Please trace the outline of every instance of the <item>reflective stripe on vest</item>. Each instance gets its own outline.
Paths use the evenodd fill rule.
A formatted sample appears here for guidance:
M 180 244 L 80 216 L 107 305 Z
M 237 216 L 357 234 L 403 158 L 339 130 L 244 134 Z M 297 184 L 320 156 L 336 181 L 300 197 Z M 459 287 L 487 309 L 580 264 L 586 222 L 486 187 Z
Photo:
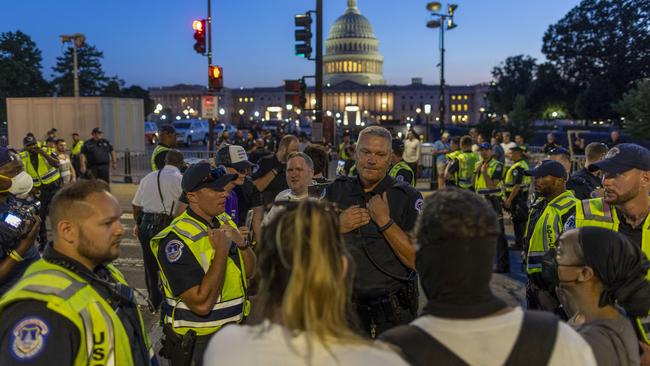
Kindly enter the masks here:
M 162 152 L 170 150 L 170 148 L 157 144 L 152 154 L 151 159 L 151 163 L 152 171 L 162 169 L 162 167 L 158 167 L 155 161 L 156 158 L 158 154 L 162 153 Z
M 458 177 L 458 184 L 459 188 L 466 189 L 471 189 L 473 182 L 473 176 L 475 167 L 478 160 L 478 154 L 471 152 L 462 152 L 456 157 L 459 162 Z
M 512 192 L 515 185 L 514 180 L 513 172 L 520 166 L 524 171 L 529 170 L 529 166 L 527 162 L 523 159 L 516 162 L 508 169 L 506 173 L 504 182 L 506 191 L 508 193 Z M 532 177 L 524 175 L 521 185 L 521 190 L 528 190 L 532 182 Z
M 150 242 L 151 248 L 161 270 L 160 274 L 166 299 L 163 304 L 164 322 L 172 325 L 176 333 L 182 335 L 193 329 L 199 335 L 206 335 L 214 333 L 227 323 L 240 322 L 249 313 L 250 305 L 246 295 L 247 284 L 244 263 L 239 249 L 236 250 L 236 254 L 230 254 L 227 259 L 223 286 L 219 297 L 209 313 L 203 317 L 192 312 L 179 296 L 175 296 L 172 292 L 167 278 L 162 268 L 158 254 L 160 243 L 169 233 L 173 232 L 182 240 L 206 273 L 210 267 L 214 252 L 207 233 L 207 228 L 204 224 L 190 216 L 186 211 L 174 220 L 170 225 L 155 236 Z M 227 213 L 223 213 L 217 216 L 221 225 L 229 225 L 234 228 L 238 228 Z
M 415 186 L 415 176 L 412 169 L 410 167 L 405 161 L 401 160 L 391 168 L 389 172 L 389 176 L 393 177 L 397 176 L 400 170 L 406 170 L 411 173 L 412 178 L 410 182 L 405 182 L 411 184 L 411 186 Z
M 538 219 L 534 226 L 533 232 L 530 238 L 526 263 L 527 263 L 527 271 L 529 274 L 541 271 L 540 257 L 544 255 L 550 248 L 555 248 L 555 244 L 561 233 L 564 223 L 560 221 L 562 217 L 575 206 L 577 206 L 579 202 L 570 191 L 566 191 L 547 203 L 542 214 Z M 530 226 L 530 214 L 527 228 Z
M 45 158 L 39 154 L 38 157 L 38 169 L 35 169 L 31 161 L 30 155 L 26 150 L 20 153 L 24 169 L 32 178 L 34 186 L 38 187 L 45 184 L 50 184 L 55 182 L 61 178 L 59 169 L 51 166 Z
M 341 143 L 338 148 L 339 154 L 339 158 L 342 160 L 350 160 L 350 157 L 348 153 L 345 149 L 345 143 Z
M 32 264 L 21 279 L 0 301 L 0 312 L 7 306 L 18 301 L 33 300 L 42 301 L 48 304 L 48 308 L 72 322 L 79 331 L 80 343 L 73 365 L 77 366 L 94 364 L 122 366 L 133 365 L 133 353 L 131 347 L 131 342 L 120 319 L 111 306 L 81 277 L 69 270 L 41 259 Z M 144 338 L 142 343 L 148 348 L 149 361 L 152 365 L 154 354 L 141 316 L 138 310 L 141 332 Z M 117 281 L 126 284 L 123 278 L 115 268 L 109 265 L 109 269 Z
M 81 149 L 83 145 L 84 141 L 82 140 L 80 140 L 75 143 L 73 143 L 73 145 L 71 149 L 71 155 L 73 156 L 78 155 L 81 153 Z
M 474 184 L 476 192 L 481 195 L 490 196 L 503 196 L 503 186 L 501 178 L 497 183 L 497 188 L 493 189 L 488 187 L 487 183 L 480 170 L 481 169 L 482 161 L 477 161 L 475 169 L 475 175 L 476 179 Z M 491 178 L 498 167 L 503 165 L 498 161 L 492 158 L 488 163 L 488 169 L 487 173 Z

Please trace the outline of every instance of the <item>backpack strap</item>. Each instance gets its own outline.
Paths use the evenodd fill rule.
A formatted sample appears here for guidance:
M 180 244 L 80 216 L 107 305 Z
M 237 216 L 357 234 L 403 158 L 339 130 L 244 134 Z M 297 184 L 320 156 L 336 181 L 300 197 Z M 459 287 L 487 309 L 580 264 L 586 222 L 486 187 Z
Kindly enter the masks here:
M 524 314 L 522 325 L 517 339 L 505 364 L 507 366 L 543 366 L 548 364 L 555 346 L 558 330 L 559 321 L 554 314 L 548 312 L 536 311 L 526 311 Z
M 417 326 L 403 325 L 391 329 L 381 334 L 378 338 L 385 342 L 390 343 L 399 347 L 405 360 L 412 366 L 428 366 L 433 363 L 448 366 L 469 366 L 469 365 L 441 343 L 429 334 Z

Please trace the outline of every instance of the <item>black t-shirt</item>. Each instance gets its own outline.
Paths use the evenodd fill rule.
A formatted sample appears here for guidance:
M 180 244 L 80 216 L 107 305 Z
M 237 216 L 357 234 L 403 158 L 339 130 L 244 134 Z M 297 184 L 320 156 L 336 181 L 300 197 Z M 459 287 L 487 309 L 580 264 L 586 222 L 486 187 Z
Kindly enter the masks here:
M 246 177 L 243 184 L 240 186 L 235 186 L 233 190 L 237 194 L 238 202 L 238 220 L 239 226 L 243 226 L 245 223 L 247 212 L 256 207 L 263 206 L 263 199 L 261 194 L 257 188 L 253 183 L 251 177 Z
M 81 153 L 85 155 L 89 165 L 100 165 L 109 164 L 111 161 L 111 152 L 113 151 L 113 147 L 108 140 L 104 139 L 94 140 L 96 139 L 90 139 L 84 143 L 81 149 Z
M 619 214 L 619 221 L 620 221 L 619 225 L 618 232 L 626 237 L 634 244 L 638 246 L 638 248 L 642 248 L 642 232 L 643 224 L 638 225 L 638 227 L 634 228 L 626 222 L 624 217 L 620 217 L 623 216 Z
M 275 154 L 260 159 L 257 170 L 254 171 L 251 179 L 256 180 L 262 177 L 268 173 L 273 169 L 277 170 L 277 174 L 271 182 L 263 192 L 261 192 L 264 200 L 264 205 L 272 205 L 278 193 L 289 188 L 286 179 L 286 164 L 280 163 Z
M 404 278 L 409 276 L 411 271 L 399 260 L 392 248 L 383 235 L 378 231 L 379 227 L 373 221 L 358 229 L 344 235 L 345 242 L 349 249 L 356 266 L 356 271 L 354 287 L 354 297 L 375 297 L 380 296 L 403 285 L 403 281 L 394 277 L 398 276 Z M 326 188 L 324 198 L 331 202 L 336 203 L 339 209 L 344 210 L 353 205 L 359 205 L 365 208 L 368 201 L 373 195 L 387 193 L 389 204 L 390 216 L 401 229 L 406 232 L 410 231 L 414 228 L 416 220 L 423 207 L 422 195 L 410 185 L 403 182 L 399 182 L 387 175 L 372 192 L 364 192 L 360 182 L 357 177 L 339 177 L 331 185 Z
M 267 150 L 264 148 L 257 148 L 249 154 L 249 161 L 255 164 L 257 164 L 262 158 L 272 154 L 272 152 Z
M 602 186 L 600 180 L 596 176 L 591 173 L 585 168 L 579 171 L 574 173 L 567 182 L 566 186 L 568 190 L 570 190 L 574 192 L 575 197 L 581 200 L 588 199 L 592 198 L 591 193 Z

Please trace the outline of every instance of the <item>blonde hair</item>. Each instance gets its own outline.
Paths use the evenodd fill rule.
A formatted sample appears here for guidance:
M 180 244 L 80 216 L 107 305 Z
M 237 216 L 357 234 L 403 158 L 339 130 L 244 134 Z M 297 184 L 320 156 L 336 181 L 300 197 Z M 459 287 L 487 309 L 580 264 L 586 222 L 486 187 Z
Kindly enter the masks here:
M 314 337 L 326 347 L 331 342 L 345 343 L 354 342 L 363 343 L 367 342 L 351 329 L 346 312 L 349 308 L 351 285 L 351 277 L 347 275 L 343 258 L 349 258 L 338 225 L 338 216 L 332 207 L 315 199 L 289 202 L 282 214 L 276 216 L 263 230 L 263 241 L 259 256 L 260 288 L 256 306 L 254 306 L 255 315 L 262 319 L 281 319 L 283 325 L 295 334 L 305 332 L 308 337 Z

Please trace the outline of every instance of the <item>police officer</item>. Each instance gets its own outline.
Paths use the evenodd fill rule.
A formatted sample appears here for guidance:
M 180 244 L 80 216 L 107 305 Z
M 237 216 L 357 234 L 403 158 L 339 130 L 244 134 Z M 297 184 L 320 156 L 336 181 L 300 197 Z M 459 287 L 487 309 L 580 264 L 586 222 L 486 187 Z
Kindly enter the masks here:
M 340 230 L 350 251 L 357 268 L 353 292 L 353 304 L 361 322 L 364 333 L 373 338 L 385 330 L 397 325 L 407 323 L 416 317 L 417 305 L 417 287 L 414 270 L 415 248 L 407 232 L 412 230 L 423 204 L 422 195 L 405 182 L 400 182 L 387 175 L 390 161 L 392 137 L 389 131 L 379 126 L 370 126 L 361 131 L 357 144 L 356 155 L 358 177 L 338 177 L 325 192 L 325 198 L 334 203 L 343 210 L 340 216 Z
M 42 258 L 31 265 L 17 284 L 0 299 L 0 365 L 28 364 L 33 365 L 152 365 L 157 364 L 133 290 L 126 283 L 121 273 L 109 263 L 118 257 L 121 238 L 125 230 L 120 221 L 121 210 L 117 199 L 109 193 L 108 184 L 102 181 L 82 181 L 67 186 L 57 193 L 52 202 L 52 226 L 54 230 L 54 245 L 48 245 Z
M 24 169 L 33 179 L 33 188 L 32 192 L 36 194 L 41 203 L 39 215 L 44 221 L 47 217 L 49 212 L 49 206 L 52 199 L 55 194 L 62 186 L 62 180 L 59 169 L 60 162 L 54 152 L 48 152 L 49 148 L 38 147 L 36 139 L 30 136 L 28 136 L 23 139 L 24 151 L 20 153 Z M 47 242 L 47 230 L 46 225 L 41 225 L 39 233 L 39 249 L 42 250 Z
M 497 245 L 496 268 L 494 271 L 498 273 L 507 273 L 510 271 L 508 246 L 503 220 L 502 206 L 503 192 L 503 179 L 504 165 L 493 157 L 492 146 L 486 142 L 479 144 L 479 152 L 481 160 L 477 162 L 474 175 L 475 179 L 474 185 L 476 192 L 488 201 L 496 213 L 500 228 L 500 232 Z
M 403 160 L 404 145 L 404 141 L 400 139 L 393 139 L 392 142 L 391 168 L 389 171 L 389 176 L 393 177 L 398 181 L 402 181 L 407 183 L 414 187 L 416 185 L 414 172 L 408 163 Z
M 542 278 L 542 259 L 548 251 L 555 248 L 563 227 L 575 213 L 575 206 L 579 201 L 566 188 L 567 172 L 560 162 L 545 159 L 540 165 L 533 169 L 525 171 L 526 175 L 534 177 L 534 183 L 535 191 L 539 198 L 531 208 L 526 228 L 527 245 L 524 247 L 528 280 L 526 295 L 529 309 L 536 309 L 554 311 L 561 316 L 565 315 L 559 311 L 559 303 L 552 288 Z
M 158 132 L 159 137 L 159 142 L 156 146 L 152 154 L 151 161 L 152 172 L 158 170 L 165 166 L 165 158 L 168 151 L 173 148 L 176 144 L 176 132 L 174 127 L 170 124 L 159 127 Z
M 446 187 L 458 187 L 458 173 L 456 169 L 452 174 L 449 170 L 449 167 L 453 164 L 457 156 L 462 152 L 460 149 L 460 137 L 453 137 L 450 141 L 450 152 L 446 156 L 447 162 L 443 174 Z
M 601 227 L 621 233 L 633 243 L 642 249 L 646 256 L 650 257 L 650 150 L 638 145 L 627 143 L 617 145 L 609 150 L 603 160 L 590 164 L 588 169 L 592 172 L 600 170 L 603 176 L 604 197 L 583 200 L 576 206 L 575 219 L 575 227 L 592 226 Z M 643 342 L 650 344 L 650 316 L 637 321 L 637 332 Z M 650 274 L 646 277 L 650 280 Z
M 572 175 L 567 184 L 567 189 L 573 191 L 576 198 L 581 200 L 598 197 L 602 188 L 602 184 L 597 171 L 593 172 L 589 170 L 589 166 L 594 163 L 603 159 L 608 150 L 607 145 L 602 143 L 594 142 L 587 145 L 585 149 L 585 155 L 586 159 L 584 168 L 572 174 Z
M 6 292 L 20 277 L 29 265 L 38 259 L 39 255 L 34 243 L 40 227 L 40 219 L 38 215 L 24 223 L 24 226 L 17 228 L 11 224 L 11 217 L 12 211 L 20 208 L 23 204 L 32 207 L 30 203 L 16 198 L 27 194 L 31 191 L 33 184 L 31 176 L 24 171 L 20 157 L 4 147 L 0 147 L 0 213 L 0 227 L 3 227 L 0 231 L 0 296 Z
M 227 190 L 231 188 L 236 175 L 228 174 L 223 166 L 213 169 L 209 163 L 198 163 L 189 167 L 183 175 L 182 186 L 190 206 L 168 226 L 152 239 L 150 245 L 159 265 L 165 298 L 162 305 L 164 340 L 161 355 L 169 359 L 172 365 L 186 365 L 191 359 L 195 365 L 201 365 L 203 354 L 209 338 L 225 324 L 241 322 L 250 310 L 247 294 L 247 282 L 255 272 L 256 257 L 246 239 L 247 233 L 244 229 L 240 232 L 228 214 L 224 212 Z
M 463 189 L 472 189 L 474 180 L 474 170 L 478 159 L 478 155 L 472 151 L 472 140 L 470 136 L 463 136 L 460 140 L 460 150 L 462 151 L 455 156 L 448 166 L 447 170 L 447 174 L 450 175 L 457 173 L 457 187 Z
M 110 142 L 103 138 L 103 131 L 97 127 L 92 130 L 92 138 L 84 143 L 81 150 L 80 161 L 80 171 L 82 175 L 86 176 L 90 175 L 90 178 L 101 179 L 110 184 L 110 163 L 114 170 L 117 166 L 116 154 Z
M 80 159 L 81 149 L 85 141 L 79 138 L 79 134 L 75 132 L 72 135 L 73 142 L 70 153 L 72 160 L 72 164 L 75 170 L 76 177 L 81 177 L 80 170 Z
M 507 171 L 505 175 L 505 192 L 506 194 L 504 204 L 505 209 L 509 211 L 511 215 L 515 237 L 515 243 L 514 248 L 519 250 L 523 249 L 525 240 L 524 236 L 529 208 L 528 207 L 528 198 L 531 181 L 530 177 L 525 175 L 525 171 L 530 169 L 527 162 L 524 158 L 525 149 L 520 146 L 517 146 L 510 149 L 513 165 Z
M 298 138 L 292 135 L 285 135 L 280 141 L 278 149 L 275 154 L 261 158 L 258 163 L 259 167 L 253 172 L 252 176 L 254 183 L 263 196 L 265 206 L 268 210 L 272 205 L 277 194 L 288 188 L 286 181 L 286 167 L 287 157 L 290 153 L 299 151 L 299 142 Z

